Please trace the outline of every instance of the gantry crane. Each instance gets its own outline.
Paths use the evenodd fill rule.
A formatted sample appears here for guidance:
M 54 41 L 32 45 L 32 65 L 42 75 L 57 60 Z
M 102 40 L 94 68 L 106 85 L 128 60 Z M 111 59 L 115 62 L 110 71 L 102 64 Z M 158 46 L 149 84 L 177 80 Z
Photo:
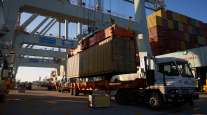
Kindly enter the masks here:
M 67 52 L 55 51 L 50 51 L 38 49 L 34 49 L 33 45 L 43 46 L 50 47 L 63 48 L 68 49 L 76 46 L 76 40 L 60 39 L 61 27 L 61 23 L 66 23 L 65 26 L 66 33 L 64 38 L 68 38 L 68 23 L 71 22 L 80 23 L 80 28 L 82 24 L 93 26 L 97 29 L 101 29 L 106 27 L 111 24 L 111 18 L 115 21 L 118 26 L 127 27 L 129 22 L 128 20 L 117 16 L 113 16 L 113 14 L 104 12 L 102 10 L 103 5 L 101 0 L 97 0 L 97 5 L 96 9 L 91 9 L 84 7 L 82 0 L 79 0 L 79 6 L 71 4 L 68 0 L 0 0 L 0 38 L 1 50 L 2 54 L 8 62 L 9 67 L 13 68 L 15 77 L 18 66 L 26 66 L 49 67 L 56 67 L 62 64 L 66 63 L 67 56 Z M 131 26 L 132 31 L 142 34 L 142 38 L 141 35 L 138 35 L 139 41 L 138 40 L 139 46 L 139 52 L 148 52 L 149 55 L 151 55 L 151 51 L 147 37 L 148 33 L 146 23 L 145 2 L 157 5 L 157 0 L 135 0 L 133 1 L 135 8 L 135 21 L 131 22 L 132 28 Z M 25 32 L 26 27 L 35 19 L 40 15 L 46 18 L 39 24 L 30 32 Z M 44 36 L 55 23 L 59 22 L 59 37 Z M 33 15 L 27 20 L 19 27 L 20 15 L 23 12 L 27 12 Z M 37 32 L 43 24 L 48 21 L 50 22 L 42 29 L 39 34 Z M 80 29 L 78 33 L 82 33 Z M 40 57 L 47 57 L 45 58 L 38 58 Z M 23 46 L 26 45 L 26 47 Z

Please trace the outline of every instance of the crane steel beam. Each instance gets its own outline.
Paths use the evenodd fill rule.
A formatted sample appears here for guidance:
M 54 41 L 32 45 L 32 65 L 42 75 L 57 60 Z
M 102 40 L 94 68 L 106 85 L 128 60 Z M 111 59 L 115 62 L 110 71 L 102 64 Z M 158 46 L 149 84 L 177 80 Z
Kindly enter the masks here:
M 54 37 L 43 36 L 39 35 L 33 35 L 23 34 L 24 33 L 20 34 L 16 37 L 17 41 L 16 39 L 17 42 L 16 45 L 23 44 L 30 44 L 44 46 L 52 47 L 65 48 L 75 48 L 76 44 L 76 41 L 74 40 L 68 40 L 58 39 Z M 15 46 L 18 47 L 20 46 Z
M 32 14 L 34 15 L 30 16 L 30 18 L 25 21 L 21 26 L 21 27 L 24 31 L 28 25 L 36 18 L 39 16 L 36 14 Z
M 98 12 L 94 10 L 89 9 L 84 7 L 80 7 L 75 5 L 69 4 L 64 4 L 56 0 L 15 0 L 15 2 L 20 2 L 16 4 L 20 6 L 18 7 L 23 13 L 23 11 L 32 13 L 36 13 L 40 14 L 44 16 L 49 16 L 54 17 L 58 19 L 61 17 L 61 18 L 66 19 L 71 22 L 79 22 L 83 24 L 89 25 L 90 24 L 95 24 L 100 28 L 107 26 L 110 24 L 111 24 L 111 18 L 113 18 L 117 24 L 121 26 L 126 27 L 128 26 L 128 19 L 124 19 L 120 17 L 114 16 L 112 16 L 109 14 Z M 135 31 L 138 32 L 142 29 L 134 22 L 132 22 L 133 27 L 131 28 Z M 95 18 L 94 19 L 94 14 L 97 17 Z M 6 0 L 9 1 L 14 1 L 12 0 Z M 13 6 L 14 5 L 8 4 L 9 5 Z M 51 4 L 49 5 L 44 5 L 46 4 Z
M 45 26 L 39 33 L 40 36 L 51 24 L 55 21 L 55 19 L 51 19 L 49 23 L 46 25 Z
M 46 30 L 42 33 L 42 35 L 46 35 L 47 32 L 54 26 L 57 21 L 56 19 Z
M 47 17 L 34 29 L 33 30 L 31 33 L 31 34 L 35 34 L 40 28 L 44 23 L 48 21 L 49 17 Z
M 67 54 L 66 52 L 53 51 L 49 50 L 36 49 L 26 48 L 21 48 L 19 52 L 17 53 L 20 55 L 28 55 L 33 56 L 48 57 L 62 58 L 66 58 Z
M 58 63 L 53 60 L 46 59 L 42 59 L 30 58 L 18 57 L 18 66 L 31 67 L 39 67 L 52 68 L 56 68 L 60 66 L 61 64 L 62 66 L 62 63 Z

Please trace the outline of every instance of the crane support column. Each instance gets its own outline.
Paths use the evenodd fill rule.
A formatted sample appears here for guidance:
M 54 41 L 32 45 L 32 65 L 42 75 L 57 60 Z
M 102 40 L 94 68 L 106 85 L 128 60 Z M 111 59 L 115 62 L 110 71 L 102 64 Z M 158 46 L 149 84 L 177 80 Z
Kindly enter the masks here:
M 68 20 L 65 20 L 65 39 L 69 39 L 68 34 Z
M 149 32 L 148 34 L 147 22 L 146 18 L 145 5 L 145 0 L 134 0 L 135 16 L 135 20 L 138 25 L 141 26 L 141 29 L 139 30 L 142 35 L 138 35 L 137 38 L 139 53 L 141 57 L 143 54 L 143 52 L 145 56 L 146 52 L 148 56 L 152 56 L 152 53 L 151 48 L 149 42 L 148 36 Z
M 34 15 L 30 16 L 30 18 L 23 23 L 21 27 L 24 31 L 28 25 L 36 18 L 37 18 L 38 15 L 36 14 L 32 14 Z
M 79 22 L 77 25 L 77 32 L 78 36 L 80 34 L 82 34 L 82 24 Z M 78 6 L 83 7 L 83 1 L 82 0 L 78 0 Z
M 61 37 L 61 21 L 59 19 L 59 24 L 58 22 L 59 26 L 58 30 L 59 28 L 59 35 L 58 35 L 60 39 Z
M 3 4 L 1 0 L 0 3 L 0 29 L 2 29 L 4 24 L 5 24 L 4 14 L 3 9 Z
M 56 20 L 54 19 L 50 20 L 50 22 L 38 33 L 40 34 L 45 33 L 45 30 Z

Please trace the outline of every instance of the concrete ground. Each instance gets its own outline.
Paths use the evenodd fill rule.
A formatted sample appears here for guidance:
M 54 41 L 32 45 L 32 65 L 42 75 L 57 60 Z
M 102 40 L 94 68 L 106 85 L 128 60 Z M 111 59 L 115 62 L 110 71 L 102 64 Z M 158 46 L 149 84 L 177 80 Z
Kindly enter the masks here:
M 67 93 L 60 93 L 52 91 L 26 91 L 26 93 L 18 93 L 18 92 L 14 90 L 15 91 L 11 91 L 9 96 L 7 102 L 3 104 L 0 104 L 0 115 L 146 115 L 151 114 L 155 115 L 176 114 L 181 114 L 185 115 L 192 114 L 207 114 L 207 96 L 206 94 L 202 94 L 200 100 L 195 101 L 195 105 L 194 106 L 186 105 L 179 107 L 174 107 L 170 106 L 158 111 L 154 111 L 149 109 L 145 106 L 143 104 L 137 105 L 131 105 L 127 106 L 119 105 L 112 101 L 111 107 L 107 108 L 103 108 L 93 109 L 88 107 L 87 96 L 79 96 L 77 97 L 71 96 Z

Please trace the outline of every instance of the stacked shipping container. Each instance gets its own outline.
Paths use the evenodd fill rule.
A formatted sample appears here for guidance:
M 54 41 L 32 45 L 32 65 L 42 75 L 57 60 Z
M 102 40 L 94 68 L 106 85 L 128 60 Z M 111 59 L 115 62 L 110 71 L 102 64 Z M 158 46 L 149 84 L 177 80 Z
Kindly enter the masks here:
M 154 56 L 155 55 L 159 55 L 178 51 L 183 50 L 199 47 L 207 45 L 207 31 L 206 26 L 207 25 L 202 22 L 189 17 L 185 16 L 181 14 L 177 13 L 167 10 L 162 9 L 154 13 L 147 18 L 149 33 L 149 39 Z

